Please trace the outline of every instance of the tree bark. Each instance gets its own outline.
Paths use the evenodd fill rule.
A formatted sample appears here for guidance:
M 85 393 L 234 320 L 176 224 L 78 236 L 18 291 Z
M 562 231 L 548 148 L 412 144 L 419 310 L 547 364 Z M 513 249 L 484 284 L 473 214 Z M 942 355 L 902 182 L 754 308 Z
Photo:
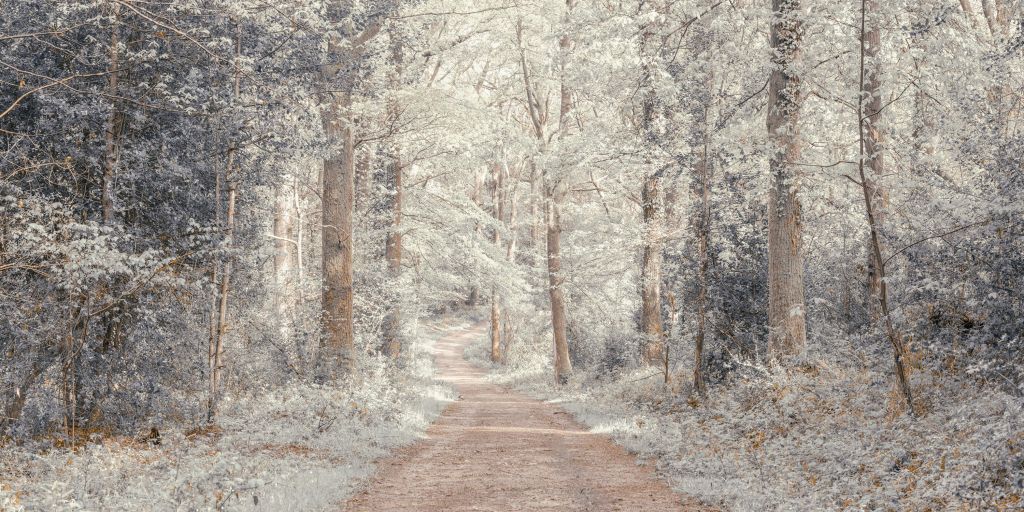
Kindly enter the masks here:
M 495 220 L 495 225 L 492 231 L 492 242 L 496 250 L 500 250 L 502 245 L 499 228 L 503 221 L 504 214 L 502 203 L 503 169 L 500 164 L 494 163 L 492 167 L 491 180 L 491 194 L 492 214 Z M 490 325 L 491 359 L 493 363 L 501 360 L 501 321 L 500 300 L 496 285 L 492 286 L 490 300 Z
M 355 359 L 353 313 L 353 222 L 355 178 L 355 145 L 353 119 L 351 109 L 357 68 L 361 59 L 360 45 L 345 46 L 337 35 L 328 42 L 328 63 L 320 68 L 328 102 L 321 115 L 330 156 L 323 161 L 322 186 L 322 326 L 320 364 L 320 378 L 336 378 L 354 371 Z
M 554 370 L 556 383 L 561 384 L 566 383 L 571 372 L 572 368 L 568 350 L 566 305 L 563 288 L 563 279 L 561 273 L 560 242 L 561 228 L 560 215 L 557 202 L 549 197 L 547 212 L 547 260 L 549 295 L 551 310 L 555 360 Z
M 885 262 L 880 234 L 881 226 L 878 203 L 887 203 L 887 197 L 879 192 L 866 171 L 869 166 L 875 178 L 884 173 L 877 123 L 881 109 L 877 71 L 877 60 L 880 35 L 876 20 L 872 20 L 872 29 L 867 29 L 867 19 L 871 14 L 873 19 L 878 10 L 877 0 L 861 0 L 861 12 L 860 82 L 861 90 L 859 105 L 859 135 L 860 155 L 858 167 L 869 231 L 869 250 L 873 270 L 871 286 L 872 294 L 878 303 L 876 321 L 880 321 L 894 351 L 894 367 L 898 386 L 910 413 L 914 414 L 913 396 L 909 381 L 909 369 L 906 364 L 907 346 L 901 332 L 897 330 L 890 314 L 888 303 L 889 298 L 885 274 Z
M 641 189 L 641 213 L 643 229 L 643 242 L 640 279 L 641 297 L 641 312 L 640 329 L 643 336 L 642 357 L 648 365 L 660 365 L 664 359 L 664 335 L 661 312 L 662 221 L 664 217 L 661 202 L 661 179 L 649 171 L 644 177 Z M 654 23 L 647 23 L 641 27 L 640 56 L 643 61 L 641 83 L 644 89 L 640 123 L 648 154 L 645 162 L 648 166 L 652 165 L 651 153 L 658 142 L 655 126 L 658 104 L 653 82 L 651 61 L 656 57 L 651 42 L 654 36 Z
M 643 354 L 646 362 L 650 365 L 660 365 L 663 360 L 664 344 L 663 340 L 664 334 L 661 313 L 661 264 L 662 255 L 659 199 L 660 191 L 660 179 L 652 175 L 645 178 L 641 192 L 642 204 L 642 220 L 644 228 L 644 244 L 642 252 L 641 279 L 641 330 L 645 338 Z
M 708 152 L 707 105 L 702 109 L 703 115 L 697 120 L 703 127 L 698 129 L 703 140 L 698 155 L 694 188 L 695 202 L 699 206 L 694 224 L 697 243 L 697 278 L 698 290 L 696 303 L 697 329 L 695 337 L 693 384 L 695 392 L 702 397 L 706 394 L 706 384 L 704 376 L 704 350 L 707 333 L 707 305 L 708 299 L 710 256 L 709 252 L 711 223 L 711 172 Z
M 322 227 L 322 269 L 323 273 L 322 294 L 323 320 L 322 356 L 328 374 L 339 372 L 350 372 L 354 367 L 353 299 L 353 256 L 352 237 L 354 198 L 354 137 L 349 110 L 351 103 L 351 90 L 333 93 L 332 104 L 324 112 L 324 128 L 332 155 L 323 162 Z
M 771 181 L 768 204 L 768 216 L 769 350 L 771 357 L 778 358 L 803 352 L 806 342 L 801 209 L 799 198 L 799 175 L 793 163 L 799 161 L 800 151 L 798 120 L 802 101 L 799 78 L 795 73 L 794 61 L 799 57 L 801 38 L 801 23 L 799 19 L 799 0 L 773 0 L 773 15 L 770 28 L 773 68 L 769 82 L 767 129 L 772 147 L 770 157 Z
M 386 170 L 387 190 L 387 199 L 386 206 L 391 216 L 385 243 L 385 258 L 388 270 L 388 277 L 393 285 L 397 285 L 401 276 L 402 240 L 401 225 L 402 221 L 403 191 L 402 177 L 403 171 L 400 148 L 393 135 L 388 146 L 389 160 Z M 389 123 L 397 123 L 401 114 L 397 98 L 394 96 L 394 92 L 401 84 L 401 78 L 403 58 L 403 47 L 396 34 L 391 32 L 391 53 L 390 57 L 393 68 L 390 84 L 392 91 L 388 98 L 387 107 Z M 401 318 L 400 299 L 396 297 L 390 307 L 385 320 L 385 344 L 384 351 L 390 358 L 397 358 L 401 351 L 401 341 L 400 334 Z
M 863 119 L 861 125 L 864 144 L 862 157 L 870 171 L 866 185 L 872 195 L 876 228 L 881 231 L 885 223 L 889 200 L 888 190 L 880 182 L 884 174 L 883 137 L 879 128 L 880 114 L 882 106 L 879 56 L 881 40 L 878 20 L 871 19 L 865 26 L 866 31 L 862 35 L 862 45 L 864 64 L 864 76 L 860 93 L 863 98 Z M 877 297 L 880 292 L 882 272 L 877 268 L 877 263 L 869 246 L 868 269 L 868 280 L 869 296 Z M 866 18 L 872 18 L 878 14 L 878 0 L 868 0 L 863 2 Z M 881 313 L 876 304 L 871 308 L 873 318 L 878 318 Z
M 274 276 L 276 291 L 274 298 L 278 326 L 282 337 L 286 339 L 290 337 L 290 325 L 293 314 L 294 303 L 292 278 L 294 273 L 295 247 L 293 216 L 294 206 L 292 202 L 294 194 L 281 183 L 275 190 L 275 206 L 273 222 L 274 254 Z
M 564 277 L 561 272 L 561 222 L 559 206 L 559 180 L 545 180 L 544 189 L 547 196 L 547 258 L 550 302 L 552 311 L 552 324 L 555 354 L 555 383 L 563 384 L 567 382 L 572 369 L 568 346 L 567 325 L 567 312 L 563 289 Z M 560 72 L 560 101 L 558 133 L 559 141 L 565 137 L 568 127 L 568 118 L 572 108 L 571 92 L 565 74 L 566 62 L 571 45 L 570 36 L 566 33 L 559 38 Z M 566 18 L 573 7 L 576 0 L 566 0 Z M 551 178 L 546 171 L 544 177 Z

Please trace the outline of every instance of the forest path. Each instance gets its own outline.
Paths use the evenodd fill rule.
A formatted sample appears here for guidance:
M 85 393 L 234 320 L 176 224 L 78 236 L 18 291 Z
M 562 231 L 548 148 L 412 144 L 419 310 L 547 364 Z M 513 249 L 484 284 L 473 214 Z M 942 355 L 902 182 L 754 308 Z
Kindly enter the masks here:
M 464 360 L 462 351 L 475 340 L 485 336 L 484 325 L 452 330 L 435 344 L 435 364 L 440 378 L 453 384 L 460 395 L 427 431 L 426 438 L 383 461 L 369 486 L 347 503 L 347 511 L 640 511 L 709 510 L 672 492 L 666 483 L 657 478 L 650 467 L 637 465 L 633 456 L 601 434 L 594 434 L 579 425 L 562 409 L 486 381 L 485 371 Z

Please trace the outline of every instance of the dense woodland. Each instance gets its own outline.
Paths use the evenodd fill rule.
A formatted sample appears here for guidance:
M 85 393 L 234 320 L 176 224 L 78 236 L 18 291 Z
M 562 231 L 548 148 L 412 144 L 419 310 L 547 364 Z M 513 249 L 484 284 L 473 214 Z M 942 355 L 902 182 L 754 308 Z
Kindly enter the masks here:
M 271 396 L 334 393 L 339 402 L 356 393 L 412 392 L 408 375 L 423 370 L 413 347 L 428 319 L 474 317 L 488 326 L 488 340 L 470 355 L 508 382 L 624 414 L 634 450 L 656 456 L 675 487 L 728 509 L 1010 509 L 1023 506 L 1024 460 L 1024 6 L 1016 0 L 410 0 L 4 0 L 0 2 L 0 441 L 7 454 L 79 447 L 98 438 L 214 427 L 230 405 Z M 0 490 L 0 508 L 18 506 L 9 486 Z

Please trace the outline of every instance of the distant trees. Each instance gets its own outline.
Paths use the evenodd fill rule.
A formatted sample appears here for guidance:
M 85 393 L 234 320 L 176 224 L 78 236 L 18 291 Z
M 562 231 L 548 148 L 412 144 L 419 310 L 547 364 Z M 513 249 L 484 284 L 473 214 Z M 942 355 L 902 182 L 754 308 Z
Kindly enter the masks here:
M 14 0 L 4 3 L 0 29 L 0 239 L 0 323 L 0 429 L 33 433 L 56 426 L 131 429 L 169 407 L 191 422 L 215 417 L 218 397 L 254 382 L 270 385 L 351 375 L 357 368 L 400 367 L 408 334 L 420 317 L 489 298 L 489 358 L 498 363 L 538 362 L 561 383 L 575 368 L 604 377 L 631 368 L 677 376 L 676 385 L 701 396 L 755 363 L 814 360 L 844 335 L 868 358 L 895 353 L 897 389 L 907 405 L 931 369 L 1019 389 L 1024 376 L 1020 346 L 1022 147 L 1018 120 L 1023 82 L 1018 4 L 1001 1 L 919 2 L 910 10 L 879 3 L 804 5 L 797 0 L 717 2 L 456 2 L 188 0 L 166 3 Z

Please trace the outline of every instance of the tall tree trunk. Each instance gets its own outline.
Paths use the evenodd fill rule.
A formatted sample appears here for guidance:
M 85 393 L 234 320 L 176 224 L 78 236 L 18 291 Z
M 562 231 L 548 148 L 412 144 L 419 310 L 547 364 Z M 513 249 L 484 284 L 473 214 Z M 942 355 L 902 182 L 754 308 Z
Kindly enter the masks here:
M 322 262 L 323 275 L 322 296 L 323 320 L 322 356 L 326 373 L 336 376 L 336 372 L 350 372 L 354 367 L 353 297 L 353 255 L 352 238 L 354 198 L 354 137 L 349 109 L 351 105 L 351 90 L 333 93 L 332 102 L 324 113 L 324 128 L 332 155 L 323 162 L 322 227 Z
M 561 223 L 559 203 L 560 199 L 560 180 L 545 180 L 544 189 L 547 196 L 547 259 L 550 303 L 552 311 L 552 324 L 555 354 L 555 378 L 557 383 L 562 384 L 567 382 L 572 369 L 568 346 L 567 325 L 567 312 L 563 289 L 564 279 L 561 268 Z M 570 34 L 566 33 L 559 38 L 560 70 L 560 101 L 558 135 L 560 141 L 566 136 L 572 104 L 571 93 L 565 73 L 566 63 L 571 46 Z M 574 5 L 576 0 L 566 0 L 566 20 Z
M 403 167 L 400 148 L 393 136 L 388 146 L 389 160 L 386 170 L 387 188 L 387 208 L 391 216 L 385 243 L 385 257 L 390 281 L 396 286 L 401 276 L 402 238 L 401 228 L 403 199 L 403 187 L 402 183 Z M 397 124 L 401 115 L 400 106 L 393 92 L 401 86 L 401 80 L 403 57 L 403 48 L 398 35 L 393 30 L 390 34 L 391 38 L 390 57 L 393 68 L 390 84 L 392 90 L 387 102 L 387 115 L 389 122 Z M 385 320 L 385 353 L 393 358 L 397 358 L 401 351 L 400 325 L 401 321 L 400 298 L 396 297 L 390 307 Z
M 402 235 L 401 231 L 403 194 L 402 187 L 402 166 L 397 147 L 387 171 L 390 183 L 389 200 L 390 204 L 391 220 L 386 239 L 385 254 L 389 276 L 392 283 L 397 283 L 401 276 L 402 254 Z M 385 353 L 394 359 L 400 355 L 401 349 L 400 329 L 401 323 L 400 299 L 396 298 L 386 318 L 386 342 Z
M 799 198 L 799 175 L 793 163 L 799 161 L 800 147 L 798 132 L 798 119 L 802 101 L 799 78 L 795 73 L 794 61 L 799 57 L 802 27 L 799 18 L 799 0 L 772 0 L 773 14 L 770 28 L 773 68 L 769 81 L 768 111 L 766 125 L 772 147 L 770 157 L 771 180 L 768 204 L 768 220 L 769 350 L 772 358 L 777 358 L 803 352 L 806 342 L 801 209 Z
M 865 25 L 866 31 L 862 35 L 862 48 L 864 64 L 864 74 L 861 92 L 864 118 L 861 123 L 864 144 L 862 157 L 870 171 L 866 185 L 871 193 L 877 230 L 884 229 L 889 201 L 888 191 L 880 182 L 884 175 L 883 140 L 879 125 L 882 102 L 879 54 L 881 42 L 879 26 L 879 20 L 873 19 Z M 882 272 L 877 268 L 877 263 L 869 246 L 868 269 L 868 285 L 870 297 L 877 297 L 880 292 Z M 878 14 L 878 0 L 865 0 L 863 4 L 866 18 L 875 18 Z M 874 304 L 871 308 L 872 317 L 877 319 L 881 313 L 875 301 L 870 301 Z
M 321 377 L 334 378 L 353 372 L 355 363 L 353 320 L 353 223 L 355 176 L 355 145 L 353 119 L 351 109 L 357 68 L 361 59 L 361 49 L 355 45 L 346 45 L 337 35 L 328 42 L 328 58 L 331 62 L 323 66 L 321 71 L 328 102 L 321 115 L 329 154 L 323 163 L 322 180 L 322 292 Z
M 503 172 L 501 164 L 494 163 L 492 167 L 491 184 L 491 192 L 492 214 L 495 220 L 495 225 L 492 231 L 492 242 L 496 250 L 501 250 L 500 226 L 504 216 L 502 201 Z M 500 362 L 501 354 L 501 323 L 500 300 L 496 286 L 492 286 L 490 297 L 490 328 L 491 358 L 492 362 Z
M 901 332 L 897 330 L 890 315 L 888 291 L 885 276 L 885 263 L 880 232 L 882 228 L 880 212 L 884 212 L 884 207 L 879 209 L 879 203 L 887 206 L 887 196 L 879 193 L 877 185 L 873 184 L 865 168 L 870 166 L 873 177 L 880 177 L 884 170 L 877 124 L 881 110 L 877 64 L 880 36 L 877 17 L 878 7 L 877 0 L 861 0 L 860 84 L 861 92 L 858 106 L 860 155 L 858 167 L 869 230 L 869 251 L 872 262 L 872 294 L 878 304 L 876 320 L 880 322 L 894 350 L 894 367 L 898 386 L 910 413 L 914 414 L 913 398 L 909 380 L 909 369 L 906 364 L 907 346 Z M 872 29 L 866 28 L 869 15 L 872 19 Z
M 698 262 L 697 277 L 698 290 L 696 304 L 697 328 L 695 339 L 693 386 L 698 395 L 706 395 L 706 384 L 704 376 L 704 350 L 707 333 L 707 305 L 708 297 L 710 256 L 709 252 L 711 228 L 711 166 L 708 153 L 707 104 L 697 122 L 702 126 L 698 131 L 702 140 L 698 155 L 694 187 L 695 203 L 699 206 L 694 224 L 698 251 L 697 258 Z
M 568 350 L 566 306 L 563 288 L 563 278 L 561 274 L 561 259 L 560 254 L 561 226 L 558 204 L 549 196 L 547 211 L 547 262 L 549 294 L 555 355 L 555 379 L 557 383 L 562 384 L 566 383 L 572 368 Z M 548 191 L 551 187 L 545 187 Z
M 210 356 L 210 382 L 208 412 L 208 421 L 213 422 L 216 417 L 224 365 L 223 357 L 224 349 L 224 339 L 228 329 L 227 317 L 230 282 L 232 271 L 233 256 L 228 256 L 223 264 L 219 289 L 219 298 L 217 328 L 215 340 Z M 237 185 L 233 177 L 228 177 L 226 228 L 226 244 L 229 249 L 233 248 L 234 243 L 235 210 L 237 191 Z M 227 175 L 231 175 L 236 150 L 234 146 L 229 150 Z
M 561 222 L 558 202 L 560 198 L 560 180 L 552 174 L 548 168 L 539 169 L 540 186 L 542 190 L 546 230 L 546 254 L 549 296 L 552 324 L 552 335 L 554 347 L 554 375 L 556 383 L 561 384 L 567 382 L 572 369 L 568 347 L 566 303 L 563 288 L 564 276 L 561 275 Z M 520 19 L 517 28 L 517 40 L 520 52 L 520 60 L 527 97 L 527 109 L 542 154 L 548 150 L 548 140 L 545 134 L 547 119 L 532 83 L 524 49 L 522 45 L 522 20 Z M 568 115 L 571 110 L 571 95 L 564 73 L 565 62 L 572 42 L 567 33 L 559 38 L 559 50 L 561 57 L 561 72 L 559 122 L 558 126 L 559 140 L 563 138 L 568 126 Z M 574 0 L 566 0 L 567 12 L 573 7 Z
M 641 192 L 642 204 L 642 219 L 644 227 L 644 244 L 642 252 L 641 277 L 641 329 L 646 339 L 643 354 L 647 363 L 651 365 L 661 365 L 664 356 L 663 327 L 661 315 L 661 268 L 662 258 L 659 198 L 660 190 L 660 179 L 652 175 L 645 178 Z
M 644 178 L 641 189 L 641 211 L 643 230 L 643 242 L 640 281 L 641 295 L 641 309 L 640 330 L 644 337 L 642 351 L 643 359 L 650 365 L 661 365 L 664 360 L 664 335 L 661 311 L 662 222 L 664 217 L 661 202 L 661 178 L 649 172 Z M 641 81 L 641 86 L 644 90 L 640 121 L 642 134 L 647 145 L 645 162 L 647 166 L 654 165 L 650 156 L 658 142 L 655 124 L 657 114 L 658 102 L 653 82 L 653 61 L 656 57 L 656 47 L 651 42 L 655 34 L 655 25 L 652 21 L 641 26 L 640 56 L 643 61 Z

